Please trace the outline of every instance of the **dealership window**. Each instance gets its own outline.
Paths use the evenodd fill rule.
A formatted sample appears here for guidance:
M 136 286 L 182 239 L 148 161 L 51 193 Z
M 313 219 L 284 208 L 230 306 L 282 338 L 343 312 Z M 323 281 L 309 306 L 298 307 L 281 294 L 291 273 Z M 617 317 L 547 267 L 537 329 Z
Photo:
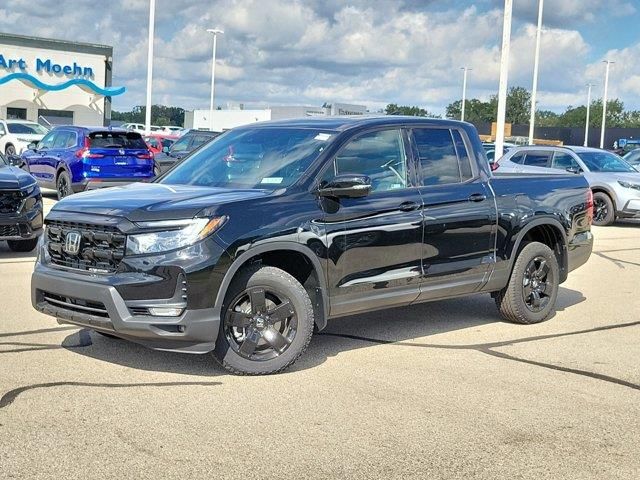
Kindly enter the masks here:
M 38 119 L 39 123 L 43 123 L 48 126 L 49 125 L 55 126 L 56 125 L 73 125 L 74 113 L 73 111 L 60 110 L 38 109 Z
M 23 108 L 7 107 L 7 114 L 6 118 L 9 119 L 27 120 L 27 109 Z

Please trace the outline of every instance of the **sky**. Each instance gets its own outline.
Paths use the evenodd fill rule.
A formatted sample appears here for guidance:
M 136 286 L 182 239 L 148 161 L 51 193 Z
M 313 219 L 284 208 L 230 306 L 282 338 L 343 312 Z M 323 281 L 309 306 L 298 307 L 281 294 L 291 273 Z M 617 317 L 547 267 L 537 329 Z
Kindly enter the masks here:
M 265 107 L 269 105 L 318 105 L 335 102 L 364 104 L 373 112 L 390 103 L 419 106 L 441 115 L 449 103 L 461 97 L 463 65 L 469 67 L 468 97 L 485 99 L 497 92 L 504 0 L 156 0 L 156 28 L 152 103 L 191 108 L 209 108 L 212 39 L 206 28 L 221 28 L 225 33 L 218 40 L 216 76 L 216 104 L 222 106 L 242 103 L 247 107 Z M 627 108 L 640 109 L 640 0 L 546 0 L 541 50 L 538 108 L 558 111 L 586 102 L 586 83 L 595 83 L 594 97 L 601 97 L 604 80 L 604 59 L 612 60 L 609 97 L 619 97 Z M 149 1 L 145 0 L 0 0 L 0 32 L 21 34 L 110 45 L 114 47 L 113 85 L 127 87 L 127 93 L 113 99 L 114 110 L 126 110 L 145 101 Z M 531 89 L 538 0 L 514 0 L 509 85 Z

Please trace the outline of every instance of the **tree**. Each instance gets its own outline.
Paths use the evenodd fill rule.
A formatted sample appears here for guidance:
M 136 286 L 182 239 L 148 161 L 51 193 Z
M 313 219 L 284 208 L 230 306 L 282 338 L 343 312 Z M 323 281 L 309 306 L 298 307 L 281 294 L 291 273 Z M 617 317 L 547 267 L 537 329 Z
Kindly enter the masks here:
M 536 126 L 541 127 L 554 127 L 558 126 L 559 116 L 558 114 L 552 111 L 546 110 L 540 110 L 536 112 Z
M 522 87 L 513 87 L 509 89 L 507 96 L 506 109 L 506 122 L 519 125 L 528 124 L 530 119 L 531 105 L 531 96 L 528 90 Z
M 515 124 L 528 123 L 531 102 L 529 92 L 522 87 L 513 87 L 508 91 L 507 98 L 507 102 L 506 121 Z M 474 123 L 490 123 L 496 121 L 498 100 L 497 95 L 492 95 L 487 102 L 476 99 L 467 100 L 465 107 L 465 120 Z M 462 100 L 457 100 L 447 106 L 446 113 L 446 117 L 454 119 L 460 119 Z
M 175 107 L 160 105 L 152 105 L 151 112 L 151 123 L 157 125 L 176 125 L 180 126 L 184 125 L 184 118 L 185 110 L 179 107 Z M 134 106 L 131 111 L 125 112 L 112 111 L 111 119 L 113 120 L 134 123 L 145 123 L 146 106 Z
M 385 109 L 385 114 L 390 115 L 404 115 L 436 118 L 440 118 L 440 116 L 429 112 L 425 109 L 415 106 L 400 106 L 396 104 L 388 104 Z

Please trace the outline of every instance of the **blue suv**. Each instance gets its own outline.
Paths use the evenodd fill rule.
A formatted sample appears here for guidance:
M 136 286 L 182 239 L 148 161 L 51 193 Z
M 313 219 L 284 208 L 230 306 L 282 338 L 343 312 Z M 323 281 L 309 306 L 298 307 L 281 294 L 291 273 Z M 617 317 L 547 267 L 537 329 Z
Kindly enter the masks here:
M 39 142 L 30 144 L 28 149 L 23 152 L 22 157 L 30 173 L 34 176 L 41 187 L 52 188 L 58 192 L 58 199 L 80 191 L 153 179 L 159 172 L 152 153 L 144 141 L 140 133 L 106 127 L 59 126 L 54 128 Z

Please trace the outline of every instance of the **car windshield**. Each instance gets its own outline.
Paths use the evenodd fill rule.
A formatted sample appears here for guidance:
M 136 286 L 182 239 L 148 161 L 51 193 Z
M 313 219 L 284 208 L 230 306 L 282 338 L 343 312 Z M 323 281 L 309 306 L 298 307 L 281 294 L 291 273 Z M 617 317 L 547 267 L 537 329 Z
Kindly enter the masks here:
M 634 172 L 635 170 L 619 156 L 605 151 L 600 151 L 596 152 L 577 152 L 578 155 L 585 164 L 589 171 L 594 172 Z
M 12 123 L 7 123 L 8 131 L 13 134 L 25 134 L 44 135 L 49 132 L 46 128 L 36 123 L 29 122 L 23 123 Z
M 623 158 L 625 161 L 633 165 L 640 163 L 640 149 L 635 149 L 625 155 Z
M 214 187 L 274 189 L 288 186 L 295 182 L 319 156 L 335 136 L 333 132 L 299 128 L 253 128 L 227 132 L 211 142 L 179 164 L 159 182 L 163 184 L 181 184 Z
M 184 136 L 174 143 L 171 147 L 171 153 L 179 153 L 186 152 L 189 146 L 192 136 Z

